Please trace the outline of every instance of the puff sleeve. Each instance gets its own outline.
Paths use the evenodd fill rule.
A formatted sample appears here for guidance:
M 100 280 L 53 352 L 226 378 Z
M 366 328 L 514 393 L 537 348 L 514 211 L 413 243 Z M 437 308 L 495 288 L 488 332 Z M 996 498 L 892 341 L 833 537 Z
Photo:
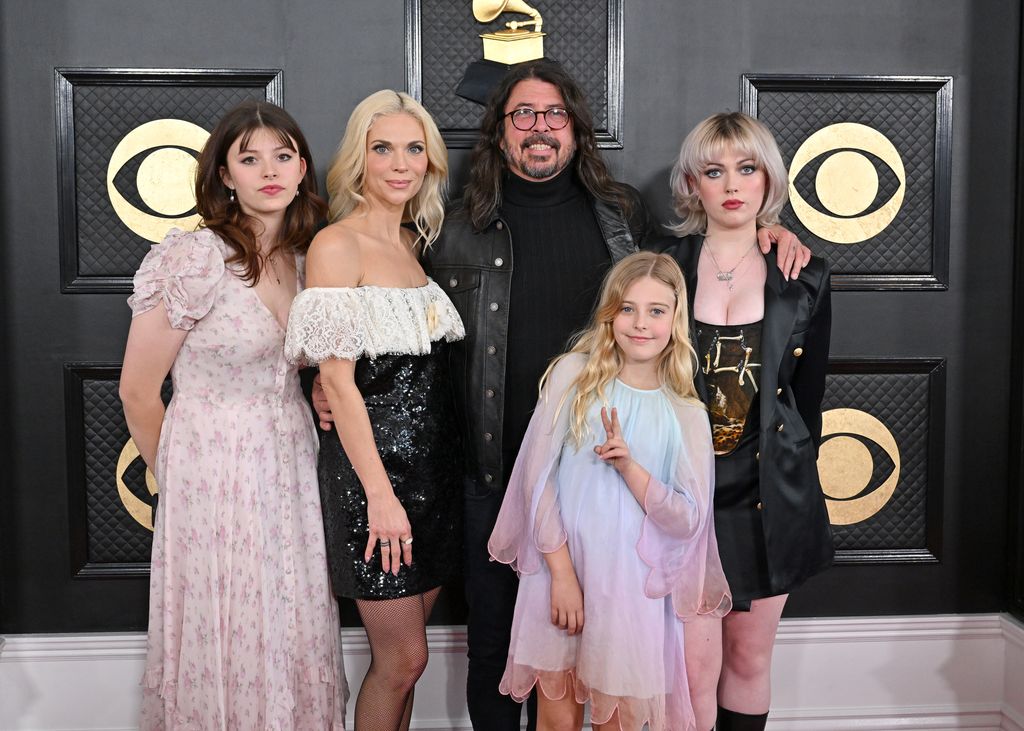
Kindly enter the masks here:
M 186 232 L 175 228 L 168 233 L 162 243 L 153 245 L 133 278 L 134 294 L 127 300 L 134 317 L 150 310 L 163 303 L 171 326 L 176 329 L 189 330 L 211 310 L 217 295 L 218 284 L 225 271 L 224 257 L 217 235 L 206 229 L 194 232 Z

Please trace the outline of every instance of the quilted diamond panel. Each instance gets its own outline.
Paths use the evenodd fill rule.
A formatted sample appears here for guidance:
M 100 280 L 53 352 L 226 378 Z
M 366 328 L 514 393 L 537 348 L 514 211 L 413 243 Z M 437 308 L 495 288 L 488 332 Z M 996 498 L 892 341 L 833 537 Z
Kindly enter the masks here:
M 129 437 L 117 391 L 119 383 L 115 380 L 84 380 L 82 393 L 84 418 L 86 481 L 85 488 L 87 512 L 88 560 L 89 564 L 120 563 L 148 563 L 152 534 L 128 513 L 118 493 L 116 482 L 116 471 L 119 455 Z M 144 472 L 140 464 L 136 464 L 134 469 L 125 474 L 125 483 L 134 496 L 148 503 L 153 502 L 145 487 Z
M 477 130 L 482 108 L 455 95 L 455 90 L 468 64 L 483 57 L 480 33 L 502 30 L 507 21 L 527 17 L 516 13 L 505 13 L 489 24 L 478 23 L 473 16 L 470 3 L 453 3 L 446 0 L 406 0 L 419 5 L 420 59 L 411 59 L 414 65 L 418 63 L 422 85 L 421 98 L 443 131 Z M 596 130 L 609 130 L 609 95 L 615 91 L 609 88 L 609 43 L 621 50 L 622 37 L 609 37 L 609 18 L 620 0 L 562 0 L 555 2 L 538 1 L 530 3 L 543 15 L 545 56 L 561 62 L 582 87 L 593 115 Z
M 184 120 L 209 131 L 224 112 L 245 99 L 279 99 L 280 75 L 275 71 L 144 71 L 130 70 L 58 69 L 57 98 L 61 209 L 62 273 L 64 291 L 118 292 L 131 290 L 131 278 L 151 243 L 127 226 L 114 210 L 107 187 L 108 166 L 115 149 L 125 137 L 145 123 L 163 119 Z M 199 150 L 182 148 L 178 141 L 145 140 L 144 149 L 132 150 L 129 159 L 114 172 L 113 186 L 131 208 L 136 210 L 160 230 L 165 219 L 169 228 L 178 217 L 192 215 L 193 211 L 156 212 L 144 202 L 136 182 L 140 164 L 154 152 L 177 149 L 195 157 Z
M 872 462 L 871 474 L 867 486 L 859 493 L 846 499 L 858 499 L 880 488 L 899 463 L 899 477 L 892 495 L 882 507 L 864 519 L 849 525 L 832 525 L 837 550 L 876 551 L 881 552 L 906 549 L 929 550 L 928 500 L 941 500 L 941 475 L 929 473 L 930 450 L 936 435 L 931 431 L 936 423 L 941 427 L 942 420 L 932 415 L 932 377 L 930 372 L 864 372 L 859 372 L 833 372 L 828 375 L 822 410 L 851 409 L 867 414 L 881 422 L 895 440 L 898 450 L 895 460 L 883 447 L 869 436 L 855 432 L 823 436 L 823 450 L 831 438 L 852 437 L 866 447 Z
M 85 542 L 72 548 L 86 574 L 123 573 L 127 564 L 144 569 L 149 562 L 152 532 L 139 521 L 140 517 L 151 523 L 157 497 L 149 495 L 144 462 L 137 457 L 127 465 L 120 476 L 130 497 L 124 498 L 118 490 L 118 461 L 129 437 L 118 393 L 119 368 L 113 367 L 84 367 L 72 369 L 67 418 L 75 423 L 69 423 L 69 462 L 72 466 L 70 487 L 72 506 L 72 540 Z M 164 384 L 162 395 L 166 403 L 170 397 L 170 380 Z M 139 513 L 134 517 L 129 511 L 129 501 Z M 84 504 L 84 511 L 74 508 Z
M 951 100 L 951 82 L 940 79 L 904 79 L 885 77 L 877 79 L 752 76 L 744 79 L 745 107 L 772 129 L 790 175 L 790 183 L 812 210 L 829 217 L 830 224 L 814 224 L 788 204 L 782 212 L 782 223 L 831 264 L 837 288 L 855 289 L 912 288 L 944 288 L 948 274 L 948 237 Z M 854 142 L 834 129 L 835 137 L 822 144 L 797 171 L 792 164 L 796 153 L 813 134 L 840 124 L 864 125 L 882 136 Z M 833 229 L 857 230 L 864 223 L 868 239 L 843 244 Z M 872 213 L 882 213 L 891 200 L 899 209 L 889 223 L 870 224 Z M 819 193 L 831 183 L 839 188 L 842 201 L 832 196 L 824 203 Z M 885 158 L 896 155 L 906 174 L 902 186 L 897 171 Z M 833 205 L 838 202 L 845 204 L 842 210 Z

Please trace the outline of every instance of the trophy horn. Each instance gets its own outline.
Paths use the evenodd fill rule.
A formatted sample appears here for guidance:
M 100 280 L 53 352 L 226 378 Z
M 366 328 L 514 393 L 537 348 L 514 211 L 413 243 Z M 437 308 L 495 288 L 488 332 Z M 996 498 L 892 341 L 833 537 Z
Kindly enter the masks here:
M 541 16 L 539 12 L 522 0 L 473 0 L 473 11 L 475 19 L 482 23 L 487 23 L 492 21 L 504 12 L 517 12 L 531 16 L 536 21 L 541 22 Z

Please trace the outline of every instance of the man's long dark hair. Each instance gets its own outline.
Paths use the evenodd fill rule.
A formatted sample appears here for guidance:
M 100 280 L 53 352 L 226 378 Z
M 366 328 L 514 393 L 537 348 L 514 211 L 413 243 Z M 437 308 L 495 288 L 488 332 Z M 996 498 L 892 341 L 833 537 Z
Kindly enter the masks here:
M 558 63 L 545 59 L 522 64 L 512 68 L 489 98 L 481 124 L 480 134 L 471 156 L 470 179 L 464 191 L 463 206 L 474 228 L 481 231 L 496 215 L 502 196 L 502 178 L 508 167 L 502 149 L 505 122 L 504 109 L 512 90 L 521 80 L 534 79 L 552 84 L 559 90 L 572 120 L 576 150 L 574 160 L 575 170 L 580 181 L 591 196 L 618 207 L 626 217 L 632 213 L 632 200 L 625 186 L 613 180 L 603 160 L 598 152 L 592 117 L 581 89 L 575 81 Z
M 297 146 L 296 153 L 306 161 L 306 173 L 298 187 L 299 195 L 288 205 L 278 240 L 264 256 L 272 255 L 278 251 L 301 254 L 307 250 L 317 225 L 326 215 L 327 205 L 318 194 L 316 175 L 308 144 L 297 123 L 284 109 L 265 101 L 247 100 L 228 111 L 216 125 L 199 156 L 196 179 L 197 210 L 203 220 L 202 225 L 218 234 L 233 251 L 226 263 L 240 263 L 242 279 L 253 286 L 259 281 L 263 266 L 257 239 L 259 226 L 256 220 L 242 211 L 239 204 L 229 198 L 229 193 L 221 179 L 220 170 L 227 165 L 227 155 L 232 144 L 239 138 L 244 149 L 254 133 L 262 129 L 267 130 L 288 147 Z

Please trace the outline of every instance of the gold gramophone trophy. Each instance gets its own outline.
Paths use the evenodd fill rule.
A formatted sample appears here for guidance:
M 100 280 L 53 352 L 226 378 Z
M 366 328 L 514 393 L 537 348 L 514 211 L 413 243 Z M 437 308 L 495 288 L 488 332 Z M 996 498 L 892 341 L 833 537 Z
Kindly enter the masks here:
M 489 23 L 506 11 L 530 15 L 530 20 L 507 22 L 506 29 L 479 35 L 483 41 L 483 55 L 485 60 L 511 65 L 544 57 L 542 25 L 543 21 L 540 13 L 522 0 L 473 0 L 473 13 L 478 22 Z M 534 26 L 532 31 L 525 30 L 524 26 Z

